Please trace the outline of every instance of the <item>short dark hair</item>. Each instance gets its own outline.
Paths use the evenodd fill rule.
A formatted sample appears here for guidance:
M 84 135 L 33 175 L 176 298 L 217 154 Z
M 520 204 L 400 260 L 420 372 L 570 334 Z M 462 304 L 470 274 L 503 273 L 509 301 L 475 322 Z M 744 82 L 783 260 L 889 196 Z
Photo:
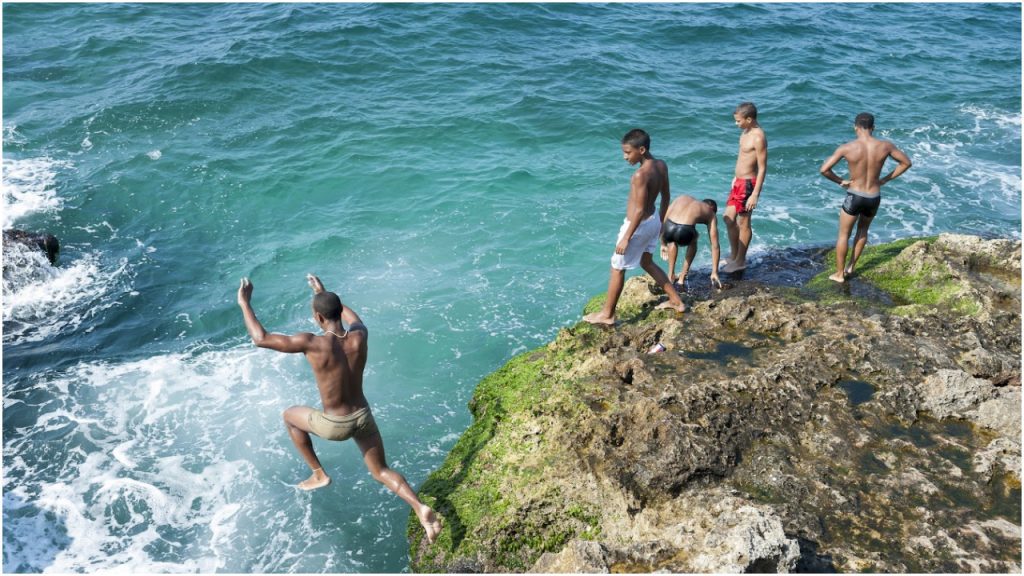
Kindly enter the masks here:
M 314 295 L 313 302 L 313 307 L 314 311 L 322 315 L 328 320 L 340 320 L 343 306 L 339 296 L 335 293 L 328 291 L 323 291 Z
M 635 148 L 646 147 L 649 151 L 650 147 L 650 137 L 647 132 L 636 127 L 625 134 L 622 139 L 622 144 L 627 144 Z
M 755 105 L 751 102 L 741 102 L 736 108 L 734 112 L 741 115 L 742 117 L 746 118 L 757 119 L 757 109 Z
M 703 202 L 709 205 L 713 210 L 716 214 L 718 208 L 717 203 L 715 200 L 708 198 L 703 200 Z
M 874 117 L 871 113 L 863 112 L 856 116 L 855 121 L 855 126 L 865 129 L 872 130 L 874 129 Z

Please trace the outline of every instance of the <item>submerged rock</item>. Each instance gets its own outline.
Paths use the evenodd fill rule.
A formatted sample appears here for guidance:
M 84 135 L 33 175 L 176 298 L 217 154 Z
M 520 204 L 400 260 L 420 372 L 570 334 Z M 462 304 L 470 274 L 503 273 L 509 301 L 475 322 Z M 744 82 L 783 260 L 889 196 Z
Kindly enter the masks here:
M 603 329 L 581 324 L 562 330 L 551 345 L 519 355 L 479 384 L 470 406 L 474 420 L 442 466 L 421 487 L 421 497 L 441 513 L 446 525 L 437 544 L 428 547 L 417 522 L 410 521 L 412 568 L 418 571 L 587 572 L 1020 571 L 1020 242 L 945 235 L 869 247 L 853 280 L 844 286 L 825 281 L 827 261 L 823 250 L 798 250 L 767 257 L 724 291 L 683 294 L 691 311 L 680 317 L 652 308 L 663 297 L 644 276 L 628 280 L 617 328 Z M 661 354 L 646 354 L 657 341 L 668 349 Z

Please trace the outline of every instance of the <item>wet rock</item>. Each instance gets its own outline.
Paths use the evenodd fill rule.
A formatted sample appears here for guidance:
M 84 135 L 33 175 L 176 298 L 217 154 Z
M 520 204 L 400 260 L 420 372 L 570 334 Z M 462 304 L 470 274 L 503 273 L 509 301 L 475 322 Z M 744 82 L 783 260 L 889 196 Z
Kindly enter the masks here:
M 2 232 L 3 240 L 4 244 L 16 243 L 22 245 L 38 250 L 44 254 L 51 264 L 55 264 L 57 260 L 60 250 L 60 243 L 58 239 L 51 234 L 45 233 L 37 233 L 14 229 L 9 229 Z

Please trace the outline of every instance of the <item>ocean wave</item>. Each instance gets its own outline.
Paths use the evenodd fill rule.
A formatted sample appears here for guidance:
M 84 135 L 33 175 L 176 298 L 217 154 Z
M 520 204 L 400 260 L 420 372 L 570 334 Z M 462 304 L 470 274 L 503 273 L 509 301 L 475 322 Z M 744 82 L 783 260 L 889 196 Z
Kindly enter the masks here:
M 386 547 L 402 548 L 401 532 L 409 508 L 369 478 L 353 444 L 333 445 L 320 456 L 346 497 L 339 499 L 336 492 L 305 494 L 292 487 L 304 470 L 281 423 L 281 409 L 296 403 L 312 403 L 317 392 L 296 357 L 270 353 L 247 346 L 215 351 L 203 346 L 189 351 L 121 362 L 94 361 L 12 382 L 5 378 L 4 510 L 4 570 L 71 572 L 121 570 L 149 572 L 358 571 L 368 560 L 359 550 L 367 538 L 387 539 Z M 381 422 L 386 422 L 395 405 L 382 402 L 374 408 Z M 409 465 L 393 450 L 392 466 Z M 438 453 L 440 446 L 419 447 L 417 452 Z
M 223 411 L 234 393 L 250 400 L 261 388 L 242 390 L 252 382 L 254 351 L 241 352 L 209 352 L 195 357 L 185 354 L 159 356 L 122 364 L 84 363 L 64 372 L 38 379 L 35 385 L 13 387 L 5 381 L 5 411 L 18 414 L 17 427 L 5 428 L 4 571 L 40 571 L 75 572 L 112 569 L 151 572 L 210 572 L 225 568 L 220 551 L 234 533 L 234 518 L 239 508 L 234 486 L 253 474 L 252 464 L 242 457 L 223 458 L 220 444 L 239 442 L 239 432 L 258 438 L 268 431 L 241 426 Z M 61 443 L 52 442 L 54 430 L 70 425 Z M 264 386 L 262 401 L 275 396 Z

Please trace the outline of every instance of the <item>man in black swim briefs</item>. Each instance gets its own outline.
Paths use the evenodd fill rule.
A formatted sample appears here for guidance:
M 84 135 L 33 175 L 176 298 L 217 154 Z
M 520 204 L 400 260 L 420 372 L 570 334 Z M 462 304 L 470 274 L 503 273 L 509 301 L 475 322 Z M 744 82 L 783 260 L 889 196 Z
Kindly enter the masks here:
M 855 118 L 854 127 L 856 139 L 839 146 L 820 168 L 821 175 L 847 189 L 847 195 L 840 212 L 839 229 L 836 246 L 836 272 L 828 278 L 840 283 L 853 273 L 854 267 L 866 244 L 868 229 L 877 212 L 881 198 L 880 187 L 902 174 L 913 165 L 909 158 L 891 142 L 873 138 L 874 116 L 868 113 L 861 113 Z M 841 159 L 846 159 L 849 170 L 849 179 L 843 179 L 834 173 L 833 168 Z M 848 267 L 845 263 L 850 235 L 855 222 L 857 226 L 853 254 Z M 889 157 L 898 162 L 898 166 L 887 176 L 878 178 Z
M 855 190 L 847 189 L 847 195 L 841 209 L 851 216 L 859 216 L 863 215 L 867 218 L 872 218 L 876 215 L 880 202 L 881 198 L 880 194 L 873 196 L 865 194 Z
M 680 286 L 684 284 L 697 250 L 699 236 L 695 224 L 707 224 L 711 244 L 712 270 L 710 278 L 713 287 L 722 288 L 718 275 L 720 249 L 717 225 L 717 203 L 710 199 L 699 201 L 692 196 L 681 195 L 669 205 L 662 227 L 662 242 L 661 255 L 669 264 L 669 278 Z M 686 246 L 687 250 L 681 275 L 675 277 L 675 268 L 679 246 Z

